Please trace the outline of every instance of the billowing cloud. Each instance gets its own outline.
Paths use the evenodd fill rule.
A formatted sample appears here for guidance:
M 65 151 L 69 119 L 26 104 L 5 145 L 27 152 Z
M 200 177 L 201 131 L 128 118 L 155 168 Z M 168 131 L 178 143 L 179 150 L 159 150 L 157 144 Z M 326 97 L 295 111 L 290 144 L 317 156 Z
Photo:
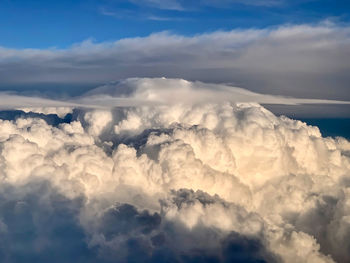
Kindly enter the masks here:
M 94 87 L 107 82 L 133 77 L 157 77 L 180 78 L 192 81 L 197 80 L 205 82 L 224 82 L 260 93 L 303 98 L 350 100 L 348 89 L 350 64 L 348 59 L 350 50 L 350 30 L 348 26 L 333 24 L 327 21 L 316 25 L 287 25 L 274 28 L 222 31 L 192 36 L 181 36 L 169 32 L 157 33 L 144 37 L 122 39 L 114 42 L 95 43 L 91 39 L 66 49 L 18 49 L 0 48 L 0 68 L 1 90 L 8 90 L 20 86 L 30 86 L 32 90 L 38 87 L 46 87 L 45 94 L 54 90 L 60 94 L 60 86 L 72 86 L 76 85 Z
M 323 138 L 318 128 L 283 116 L 278 117 L 257 103 L 194 100 L 195 103 L 170 103 L 93 109 L 72 107 L 65 120 L 53 115 L 55 108 L 39 109 L 39 113 L 17 111 L 15 118 L 1 118 L 0 123 L 0 257 L 3 262 L 35 262 L 39 261 L 66 262 L 304 262 L 346 262 L 350 260 L 349 246 L 350 230 L 349 222 L 350 142 L 343 138 Z M 93 91 L 85 96 L 106 95 L 115 96 L 115 90 L 108 86 Z M 157 90 L 157 81 L 167 84 L 162 79 L 142 82 Z M 139 94 L 137 89 L 122 91 L 124 95 Z M 127 80 L 135 83 L 141 79 Z M 170 87 L 174 80 L 169 80 Z

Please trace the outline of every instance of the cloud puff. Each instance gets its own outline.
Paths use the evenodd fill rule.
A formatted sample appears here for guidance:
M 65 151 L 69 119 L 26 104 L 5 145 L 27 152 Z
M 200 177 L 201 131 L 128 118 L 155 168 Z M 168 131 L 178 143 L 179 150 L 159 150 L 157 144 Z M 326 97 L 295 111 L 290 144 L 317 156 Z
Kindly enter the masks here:
M 318 128 L 283 116 L 278 117 L 258 104 L 245 102 L 231 102 L 209 103 L 201 98 L 194 103 L 175 103 L 96 109 L 80 108 L 72 109 L 68 119 L 55 119 L 44 109 L 39 113 L 17 111 L 12 119 L 7 115 L 0 122 L 0 211 L 0 256 L 4 262 L 31 260 L 90 262 L 231 262 L 346 262 L 350 260 L 348 242 L 350 235 L 349 219 L 350 211 L 349 203 L 350 142 L 343 138 L 323 138 Z M 155 91 L 156 99 L 163 98 L 160 88 L 167 80 L 132 79 L 122 83 L 135 83 L 134 89 L 113 89 L 114 85 L 101 88 L 89 93 L 88 97 L 104 94 L 110 96 L 153 96 L 151 91 Z M 188 94 L 196 94 L 197 84 L 180 80 L 168 80 L 169 87 L 182 82 L 191 86 Z M 137 90 L 139 81 L 150 89 Z M 209 95 L 215 87 L 210 86 Z M 220 90 L 228 87 L 216 86 Z
M 255 29 L 247 29 L 209 33 L 193 36 L 181 36 L 169 32 L 157 33 L 144 37 L 123 39 L 113 42 L 96 43 L 88 40 L 66 49 L 18 49 L 0 48 L 0 77 L 2 90 L 29 85 L 32 89 L 41 85 L 60 93 L 57 87 L 70 85 L 97 86 L 104 83 L 131 77 L 159 77 L 178 78 L 208 82 L 225 82 L 260 93 L 286 96 L 344 100 L 350 100 L 348 89 L 349 77 L 347 73 L 350 69 L 349 60 L 349 27 L 325 22 L 315 25 L 286 25 L 275 28 Z

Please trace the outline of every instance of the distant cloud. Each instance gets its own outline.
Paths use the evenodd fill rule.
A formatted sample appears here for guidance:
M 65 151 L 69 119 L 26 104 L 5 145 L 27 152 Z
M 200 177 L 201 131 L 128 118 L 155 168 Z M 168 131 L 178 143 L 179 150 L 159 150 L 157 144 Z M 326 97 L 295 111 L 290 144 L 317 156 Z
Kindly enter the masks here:
M 151 16 L 146 17 L 146 19 L 156 21 L 181 21 L 190 20 L 189 18 L 175 17 L 167 16 L 169 17 L 165 16 L 149 15 Z
M 327 23 L 315 25 L 288 25 L 275 28 L 225 31 L 192 36 L 182 36 L 166 32 L 153 34 L 146 37 L 127 38 L 112 42 L 95 43 L 90 39 L 66 49 L 18 49 L 0 48 L 0 85 L 2 90 L 10 89 L 14 86 L 31 86 L 32 88 L 41 83 L 47 85 L 71 85 L 75 84 L 97 86 L 107 82 L 132 77 L 158 77 L 179 78 L 209 82 L 225 82 L 260 93 L 287 96 L 323 99 L 350 100 L 348 89 L 350 65 L 350 27 Z
M 238 4 L 256 6 L 263 6 L 270 7 L 282 5 L 289 2 L 287 1 L 289 0 L 202 0 L 202 3 L 205 4 L 220 7 L 225 7 L 229 6 L 233 4 Z
M 100 14 L 115 17 L 119 19 L 134 19 L 166 21 L 176 21 L 183 20 L 184 18 L 188 19 L 190 14 L 200 13 L 204 11 L 209 11 L 213 8 L 218 9 L 235 10 L 238 8 L 245 8 L 248 6 L 251 8 L 259 8 L 263 9 L 268 8 L 278 8 L 298 5 L 303 2 L 311 1 L 313 0 L 297 0 L 293 1 L 285 0 L 125 0 L 111 1 L 103 0 L 101 3 Z M 158 19 L 151 19 L 153 18 L 160 18 Z
M 147 5 L 155 8 L 169 10 L 173 10 L 180 11 L 184 10 L 183 4 L 182 1 L 176 0 L 128 0 L 132 3 L 134 3 L 140 5 Z
M 127 9 L 123 8 L 116 8 L 100 7 L 98 11 L 101 15 L 113 17 L 119 19 L 132 19 L 143 20 L 164 21 L 184 21 L 190 19 L 188 18 L 176 16 L 173 16 L 162 14 L 155 13 L 150 10 L 144 10 L 143 12 L 139 12 L 138 10 Z
M 315 99 L 303 99 L 255 93 L 245 89 L 221 84 L 210 84 L 199 82 L 192 82 L 181 79 L 151 78 L 132 78 L 105 85 L 92 90 L 78 97 L 68 98 L 61 100 L 46 99 L 46 98 L 13 94 L 0 93 L 0 109 L 23 109 L 26 111 L 38 109 L 36 112 L 43 113 L 50 113 L 51 108 L 59 108 L 64 115 L 70 107 L 110 109 L 116 107 L 127 107 L 156 105 L 160 106 L 169 105 L 193 105 L 209 103 L 239 103 L 246 102 L 251 103 L 288 105 L 309 104 L 331 104 L 350 105 L 350 101 L 325 100 Z
M 214 6 L 220 8 L 226 7 L 226 8 L 236 4 L 256 6 L 265 6 L 267 7 L 278 6 L 289 2 L 286 0 L 199 0 L 195 1 L 191 0 L 160 0 L 129 0 L 129 2 L 139 5 L 144 5 L 152 7 L 158 9 L 170 10 L 181 11 L 189 11 L 199 10 L 204 7 L 210 6 Z

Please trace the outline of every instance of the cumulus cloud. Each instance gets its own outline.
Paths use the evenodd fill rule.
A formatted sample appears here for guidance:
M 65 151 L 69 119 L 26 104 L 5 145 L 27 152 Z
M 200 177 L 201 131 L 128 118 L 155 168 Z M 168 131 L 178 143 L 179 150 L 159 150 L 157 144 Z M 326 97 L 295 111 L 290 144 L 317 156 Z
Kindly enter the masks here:
M 144 37 L 122 39 L 114 42 L 106 42 L 98 43 L 88 40 L 66 49 L 18 49 L 0 48 L 0 74 L 2 90 L 29 85 L 32 89 L 39 85 L 47 85 L 49 90 L 55 90 L 60 85 L 64 86 L 71 85 L 95 86 L 108 82 L 133 77 L 162 77 L 187 79 L 191 81 L 197 80 L 205 82 L 225 82 L 260 93 L 303 98 L 349 100 L 348 84 L 349 80 L 348 72 L 350 68 L 349 59 L 349 26 L 324 22 L 314 25 L 286 25 L 273 28 L 257 29 L 246 29 L 215 32 L 192 36 L 182 36 L 167 32 L 157 33 Z
M 346 262 L 350 260 L 348 241 L 350 237 L 349 222 L 350 142 L 343 138 L 323 138 L 318 128 L 283 116 L 278 117 L 257 103 L 213 101 L 209 102 L 201 97 L 192 103 L 168 102 L 174 99 L 162 96 L 161 85 L 176 86 L 182 82 L 191 96 L 204 86 L 182 80 L 146 79 L 132 79 L 118 84 L 120 88 L 116 90 L 114 84 L 102 87 L 87 94 L 81 100 L 95 96 L 126 97 L 139 98 L 166 99 L 163 104 L 100 108 L 72 108 L 67 119 L 53 118 L 53 109 L 35 109 L 31 112 L 16 111 L 12 119 L 8 112 L 0 119 L 0 258 L 5 262 L 34 262 L 38 261 L 69 262 L 318 262 Z M 209 86 L 209 94 L 215 89 L 226 90 L 227 86 Z M 232 89 L 244 99 L 248 91 Z M 150 86 L 139 91 L 139 85 Z

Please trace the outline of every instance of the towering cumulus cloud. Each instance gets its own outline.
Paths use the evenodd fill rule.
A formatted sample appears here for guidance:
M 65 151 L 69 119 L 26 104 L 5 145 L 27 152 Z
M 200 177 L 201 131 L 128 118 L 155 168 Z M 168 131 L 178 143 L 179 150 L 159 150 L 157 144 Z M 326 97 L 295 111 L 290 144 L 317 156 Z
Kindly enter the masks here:
M 0 121 L 0 262 L 301 262 L 350 262 L 350 142 L 343 138 L 323 138 L 318 128 L 283 116 L 278 117 L 256 103 L 247 102 L 253 97 L 238 97 L 246 102 L 225 102 L 223 92 L 212 87 L 199 98 L 196 87 L 179 88 L 179 98 L 164 94 L 154 85 L 160 81 L 165 85 L 176 86 L 177 81 L 163 80 L 131 80 L 124 82 L 126 89 L 113 90 L 113 85 L 97 89 L 76 99 L 74 103 L 85 106 L 58 108 L 55 116 L 55 107 L 26 109 Z M 99 102 L 102 93 L 110 105 L 115 97 L 124 102 L 131 97 L 134 105 L 119 107 L 103 107 Z M 136 103 L 140 97 L 163 103 Z M 85 105 L 92 101 L 101 107 L 89 109 Z

